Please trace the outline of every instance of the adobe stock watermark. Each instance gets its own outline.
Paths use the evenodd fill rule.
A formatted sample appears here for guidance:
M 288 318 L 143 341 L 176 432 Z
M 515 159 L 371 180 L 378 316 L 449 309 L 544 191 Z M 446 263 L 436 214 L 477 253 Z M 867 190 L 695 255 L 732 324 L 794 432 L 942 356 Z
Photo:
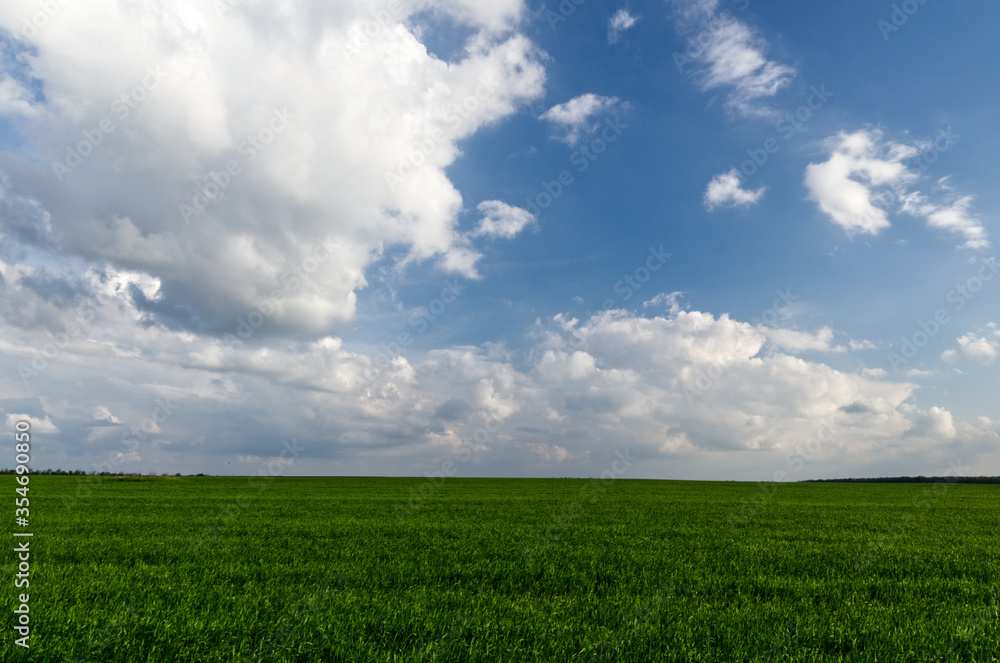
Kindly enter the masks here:
M 615 661 L 627 660 L 628 645 L 632 642 L 633 633 L 642 625 L 661 612 L 665 602 L 673 598 L 677 589 L 672 581 L 668 583 L 665 579 L 659 579 L 659 588 L 653 597 L 639 604 L 622 622 L 623 626 L 616 631 L 604 637 L 596 643 L 590 656 L 584 659 L 587 663 L 601 663 Z
M 80 316 L 82 324 L 74 321 L 66 324 L 63 332 L 50 335 L 51 340 L 43 345 L 40 349 L 33 349 L 34 356 L 29 363 L 21 363 L 18 367 L 18 372 L 23 384 L 27 386 L 30 380 L 37 376 L 49 366 L 50 361 L 56 359 L 60 353 L 66 350 L 71 341 L 82 336 L 87 326 L 97 317 L 98 309 L 93 303 L 87 301 Z
M 223 509 L 220 510 L 214 519 L 206 522 L 200 535 L 191 538 L 190 542 L 193 552 L 200 552 L 215 541 L 237 520 L 249 509 L 253 501 L 268 487 L 275 478 L 284 474 L 286 466 L 291 466 L 298 457 L 305 451 L 305 447 L 299 445 L 294 438 L 291 442 L 283 441 L 282 448 L 278 457 L 263 460 L 259 463 L 256 473 L 248 478 L 247 485 L 255 490 L 252 494 L 245 491 L 241 493 Z
M 758 147 L 747 149 L 746 153 L 749 158 L 740 164 L 738 170 L 746 177 L 750 177 L 756 174 L 770 159 L 773 155 L 779 151 L 784 143 L 793 138 L 796 133 L 803 131 L 806 124 L 819 110 L 823 108 L 834 93 L 828 90 L 825 85 L 815 86 L 810 87 L 810 93 L 800 105 L 792 111 L 786 113 L 773 124 L 776 136 L 772 136 L 763 141 Z M 727 172 L 737 169 L 734 164 Z
M 703 22 L 686 40 L 684 53 L 674 52 L 672 58 L 679 73 L 685 73 L 685 67 L 700 60 L 708 48 L 714 44 L 724 29 L 736 24 L 737 20 L 728 9 L 724 9 L 718 15 L 712 14 L 711 18 Z M 739 10 L 744 11 L 750 7 L 750 0 L 730 0 L 731 4 L 735 5 Z
M 662 268 L 673 254 L 665 252 L 663 244 L 658 247 L 649 246 L 647 250 L 649 255 L 635 268 L 626 274 L 613 285 L 614 292 L 621 296 L 621 302 L 627 302 L 647 283 L 652 279 L 653 275 Z M 571 332 L 571 338 L 568 342 L 569 346 L 576 349 L 582 348 L 586 342 L 579 330 L 574 328 Z M 617 309 L 621 305 L 617 298 L 609 298 L 604 300 L 600 313 Z M 597 315 L 592 311 L 587 311 L 588 318 Z
M 995 256 L 981 259 L 979 268 L 976 272 L 950 290 L 945 297 L 945 302 L 951 305 L 950 310 L 944 307 L 938 308 L 927 320 L 918 320 L 916 331 L 902 337 L 899 351 L 889 351 L 886 358 L 895 373 L 916 357 L 918 353 L 951 322 L 951 313 L 956 313 L 964 309 L 984 288 L 986 284 L 992 281 L 1000 270 Z
M 905 0 L 902 2 L 891 6 L 891 12 L 888 19 L 878 19 L 876 25 L 883 37 L 884 41 L 888 41 L 893 33 L 898 31 L 907 24 L 911 17 L 917 13 L 929 0 Z
M 96 473 L 112 473 L 121 465 L 135 458 L 140 444 L 147 441 L 160 431 L 160 424 L 165 423 L 179 409 L 179 405 L 166 397 L 156 399 L 149 415 L 141 420 L 139 425 L 126 428 L 119 439 L 128 452 L 119 451 L 109 453 L 108 460 L 101 463 L 95 462 L 91 464 Z M 76 491 L 71 494 L 63 494 L 62 498 L 65 509 L 69 511 L 82 502 L 88 499 L 94 490 L 104 479 L 104 475 L 96 474 L 76 479 Z
M 103 117 L 93 128 L 80 131 L 83 139 L 74 145 L 66 145 L 66 157 L 62 160 L 53 161 L 51 165 L 57 180 L 61 183 L 66 175 L 83 163 L 106 138 L 116 130 L 117 126 L 115 120 L 109 117 Z M 148 99 L 151 92 L 168 77 L 169 73 L 161 70 L 159 66 L 152 66 L 146 68 L 146 74 L 139 83 L 116 98 L 109 108 L 120 120 L 124 120 L 143 103 Z
M 22 36 L 29 39 L 37 35 L 40 30 L 47 26 L 52 19 L 58 14 L 61 8 L 69 2 L 69 0 L 40 0 L 38 4 L 40 11 L 36 11 L 29 17 L 24 18 L 21 31 Z
M 456 460 L 446 459 L 441 462 L 438 470 L 423 475 L 427 480 L 418 487 L 410 490 L 406 502 L 395 505 L 394 510 L 397 520 L 404 520 L 418 511 L 432 497 L 448 478 L 457 474 L 458 464 L 463 464 L 471 460 L 474 454 L 472 443 L 482 446 L 488 444 L 495 434 L 499 432 L 503 422 L 495 416 L 489 416 L 482 426 L 476 428 L 471 435 L 463 439 Z
M 1000 605 L 1000 593 L 993 590 L 986 601 L 987 605 L 976 612 L 971 620 L 964 621 L 955 627 L 954 636 L 948 642 L 943 644 L 941 648 L 930 660 L 960 660 L 962 652 L 966 650 L 967 644 L 977 638 L 984 636 L 995 627 L 997 605 Z
M 385 370 L 392 365 L 392 361 L 414 342 L 416 336 L 425 332 L 458 298 L 467 289 L 456 277 L 445 281 L 439 296 L 431 300 L 427 305 L 413 312 L 407 324 L 414 331 L 400 330 L 392 341 L 382 344 L 372 359 L 372 364 L 364 371 L 363 380 L 355 385 L 355 394 L 360 395 Z
M 105 651 L 114 647 L 129 627 L 133 625 L 149 609 L 139 604 L 133 599 L 120 614 L 124 614 L 108 624 L 101 630 L 88 636 L 86 649 L 75 656 L 74 663 L 86 663 L 96 658 L 100 660 L 112 658 L 111 651 Z
M 558 25 L 564 22 L 575 13 L 578 7 L 584 4 L 587 0 L 560 0 L 559 4 L 556 6 L 556 10 L 545 8 L 543 14 L 551 30 L 555 31 Z
M 704 369 L 699 368 L 695 374 L 693 383 L 683 382 L 678 384 L 678 390 L 682 393 L 689 404 L 712 388 L 718 380 L 722 378 L 726 371 L 724 367 L 738 357 L 730 352 L 725 352 L 720 356 L 721 362 L 717 364 L 713 364 Z M 777 297 L 769 308 L 764 310 L 759 316 L 752 317 L 750 322 L 755 326 L 762 324 L 769 326 L 776 324 L 780 318 L 782 313 L 787 311 L 800 297 L 792 294 L 789 287 L 782 290 L 775 290 Z
M 405 16 L 400 0 L 390 0 L 382 9 L 369 9 L 370 20 L 365 20 L 359 29 L 355 31 L 347 42 L 342 48 L 342 53 L 347 61 L 359 54 L 371 43 L 372 39 L 389 30 Z
M 603 471 L 598 478 L 591 479 L 579 490 L 579 498 L 561 511 L 550 515 L 551 524 L 546 528 L 536 531 L 534 542 L 522 550 L 528 566 L 533 564 L 535 560 L 544 555 L 551 547 L 572 525 L 584 512 L 584 505 L 593 504 L 622 476 L 631 468 L 634 459 L 630 455 L 630 449 L 615 451 L 615 459 L 608 469 Z
M 926 173 L 928 169 L 940 159 L 941 155 L 949 150 L 957 144 L 961 136 L 954 132 L 952 126 L 937 129 L 933 139 L 926 142 L 914 158 L 917 162 L 912 167 L 912 172 L 916 178 Z M 873 194 L 873 204 L 879 206 L 883 211 L 887 211 L 895 204 L 902 202 L 907 194 L 905 181 L 897 180 L 888 184 L 889 189 L 884 189 Z M 846 229 L 847 238 L 852 242 L 857 235 L 861 233 L 868 224 L 858 224 Z M 879 225 L 883 220 L 877 217 L 875 212 L 867 212 L 859 216 L 875 226 Z
M 679 73 L 684 74 L 686 67 L 699 61 L 705 53 L 706 49 L 715 44 L 723 30 L 736 24 L 737 20 L 727 8 L 703 23 L 699 29 L 686 40 L 686 47 L 684 53 L 674 52 L 672 56 L 675 65 Z
M 311 255 L 307 255 L 299 266 L 282 273 L 282 285 L 271 292 L 267 299 L 260 300 L 255 309 L 248 313 L 245 318 L 241 316 L 236 317 L 235 335 L 227 333 L 223 335 L 222 340 L 229 347 L 250 339 L 255 332 L 269 317 L 275 313 L 279 304 L 284 298 L 301 290 L 305 284 L 312 279 L 312 274 L 331 257 L 333 243 L 317 243 Z
M 957 144 L 961 136 L 955 133 L 952 126 L 937 129 L 934 138 L 926 143 L 915 157 L 916 163 L 914 167 L 915 172 L 918 176 L 923 174 L 940 159 L 941 155 L 949 150 Z M 895 202 L 899 201 L 906 194 L 905 183 L 895 180 L 890 186 L 890 190 L 882 190 L 874 195 L 875 203 L 887 208 Z
M 665 252 L 663 244 L 658 247 L 647 247 L 648 255 L 642 263 L 631 272 L 626 274 L 614 284 L 613 291 L 621 297 L 620 302 L 627 302 L 647 283 L 651 280 L 653 275 L 661 269 L 673 254 Z M 602 307 L 605 311 L 614 309 L 619 306 L 619 300 L 614 298 L 608 298 L 603 303 Z
M 234 159 L 229 160 L 220 171 L 210 170 L 207 174 L 196 179 L 196 184 L 191 193 L 191 204 L 180 203 L 178 209 L 185 223 L 190 222 L 191 218 L 205 211 L 210 203 L 225 196 L 225 190 L 235 178 L 243 173 L 243 165 L 251 163 L 274 141 L 275 137 L 286 129 L 295 118 L 287 109 L 274 110 L 268 123 L 254 134 L 249 134 L 237 145 L 236 150 L 243 159 L 243 164 Z
M 449 660 L 445 657 L 452 649 L 465 632 L 477 621 L 466 608 L 456 613 L 449 627 L 442 637 L 423 650 L 413 659 L 414 663 L 421 663 L 425 661 L 440 661 Z
M 265 635 L 249 660 L 260 663 L 270 660 L 283 650 L 297 630 L 307 623 L 315 613 L 327 604 L 331 592 L 344 589 L 352 578 L 333 567 L 328 567 L 322 583 L 314 592 L 302 598 L 288 609 L 282 611 L 280 621 L 273 630 Z
M 829 421 L 818 426 L 813 435 L 808 441 L 795 447 L 784 456 L 785 468 L 776 470 L 773 474 L 771 481 L 758 482 L 758 491 L 752 498 L 741 500 L 739 513 L 731 512 L 727 517 L 727 523 L 733 532 L 748 523 L 772 501 L 778 492 L 778 484 L 792 480 L 792 476 L 800 472 L 806 464 L 821 452 L 824 444 L 829 442 L 836 433 L 838 428 L 835 418 L 831 417 Z M 868 407 L 870 400 L 859 393 L 852 401 L 853 406 Z
M 621 300 L 614 298 L 605 299 L 599 313 L 617 309 L 621 302 L 627 302 L 647 283 L 652 279 L 653 275 L 661 269 L 673 254 L 666 252 L 662 244 L 658 247 L 651 246 L 647 248 L 648 255 L 632 271 L 627 273 L 613 285 L 614 292 L 621 296 Z M 569 346 L 576 349 L 582 348 L 585 344 L 585 340 L 577 328 L 571 331 L 571 338 L 568 342 Z M 588 318 L 597 314 L 592 311 L 587 311 Z
M 443 130 L 436 128 L 418 142 L 416 146 L 407 154 L 401 157 L 398 165 L 395 170 L 384 171 L 384 177 L 391 190 L 395 190 L 398 185 L 415 173 L 442 144 L 449 140 Z M 464 120 L 468 120 L 481 104 L 493 96 L 500 83 L 495 74 L 479 77 L 477 87 L 461 101 L 450 106 L 443 119 L 453 128 L 458 129 Z
M 921 490 L 919 496 L 912 497 L 911 502 L 917 513 L 906 513 L 877 539 L 869 539 L 867 552 L 857 555 L 854 560 L 856 572 L 863 575 L 868 572 L 869 568 L 912 529 L 921 517 L 941 500 L 958 478 L 965 475 L 965 470 L 962 466 L 961 458 L 947 460 L 948 470 L 943 481 L 937 481 Z
M 629 125 L 624 123 L 617 116 L 612 119 L 606 119 L 599 133 L 585 145 L 575 150 L 570 157 L 570 163 L 576 167 L 577 173 L 583 173 L 617 140 Z M 532 196 L 525 197 L 525 209 L 537 218 L 543 209 L 547 209 L 576 181 L 572 171 L 564 168 L 552 181 L 544 180 L 539 187 L 543 190 Z

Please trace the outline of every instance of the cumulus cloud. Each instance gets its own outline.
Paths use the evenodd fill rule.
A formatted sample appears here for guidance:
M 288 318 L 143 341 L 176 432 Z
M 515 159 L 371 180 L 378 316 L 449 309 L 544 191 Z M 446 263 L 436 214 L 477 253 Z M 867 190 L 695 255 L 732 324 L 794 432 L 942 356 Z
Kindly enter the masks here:
M 876 234 L 890 225 L 885 211 L 873 203 L 872 186 L 902 184 L 913 180 L 914 176 L 902 162 L 918 153 L 912 146 L 882 141 L 882 132 L 861 130 L 852 134 L 841 133 L 836 139 L 831 139 L 832 150 L 828 161 L 807 166 L 805 180 L 810 196 L 831 219 L 850 233 Z
M 95 421 L 100 421 L 107 422 L 111 424 L 121 424 L 121 421 L 114 415 L 110 411 L 106 406 L 101 405 L 94 409 L 93 417 Z
M 920 173 L 908 164 L 928 146 L 920 142 L 904 143 L 886 140 L 880 130 L 860 130 L 853 133 L 841 133 L 827 141 L 830 154 L 826 161 L 807 165 L 804 181 L 811 197 L 832 222 L 844 228 L 850 238 L 858 234 L 876 235 L 890 226 L 889 213 L 894 210 L 925 218 L 929 226 L 950 231 L 965 237 L 965 248 L 979 249 L 989 247 L 986 232 L 980 221 L 968 213 L 973 197 L 967 196 L 948 202 L 930 202 L 927 195 L 907 189 L 920 178 Z
M 774 112 L 763 100 L 773 96 L 790 82 L 796 73 L 795 69 L 766 57 L 768 43 L 744 23 L 736 19 L 728 12 L 718 12 L 718 2 L 701 0 L 675 0 L 679 6 L 680 27 L 689 35 L 684 54 L 675 55 L 676 64 L 681 70 L 690 72 L 704 91 L 720 88 L 729 90 L 727 104 L 731 110 L 742 115 L 770 115 Z
M 774 350 L 765 351 L 770 331 L 724 316 L 716 317 L 704 312 L 675 310 L 664 316 L 639 318 L 622 311 L 609 311 L 583 322 L 565 318 L 554 320 L 556 330 L 547 335 L 533 374 L 557 400 L 549 405 L 558 410 L 572 409 L 579 423 L 588 422 L 594 431 L 612 430 L 616 421 L 622 429 L 647 431 L 641 444 L 647 451 L 667 454 L 705 450 L 781 448 L 814 433 L 827 417 L 836 418 L 844 407 L 861 400 L 882 403 L 867 415 L 884 426 L 879 435 L 894 431 L 898 436 L 910 425 L 896 407 L 910 396 L 910 385 L 876 383 L 859 375 L 851 375 Z M 788 343 L 802 349 L 829 347 L 828 332 L 820 331 L 811 343 Z M 784 336 L 800 342 L 804 337 Z
M 733 169 L 729 172 L 716 175 L 709 183 L 704 194 L 704 204 L 709 211 L 726 206 L 732 207 L 753 205 L 757 203 L 766 191 L 766 186 L 755 190 L 749 190 L 741 188 L 740 175 L 739 169 Z
M 33 95 L 14 78 L 9 75 L 0 74 L 0 115 L 7 115 L 14 116 L 18 115 L 29 116 L 35 115 L 39 110 L 33 105 Z
M 145 274 L 160 281 L 157 297 L 144 304 L 148 317 L 189 331 L 221 333 L 286 285 L 292 274 L 325 255 L 304 285 L 274 301 L 267 332 L 321 337 L 354 322 L 356 293 L 367 285 L 366 269 L 393 247 L 402 264 L 431 260 L 448 270 L 474 278 L 476 250 L 457 228 L 463 198 L 444 172 L 459 154 L 458 141 L 508 116 L 543 93 L 545 76 L 537 49 L 513 29 L 524 10 L 520 1 L 481 4 L 461 1 L 434 4 L 432 15 L 461 25 L 471 36 L 452 61 L 442 61 L 422 45 L 418 28 L 428 3 L 404 2 L 373 31 L 371 12 L 359 3 L 327 8 L 308 3 L 231 7 L 220 17 L 211 3 L 199 8 L 181 0 L 167 0 L 151 21 L 141 12 L 121 12 L 115 7 L 61 6 L 59 18 L 17 43 L 29 55 L 24 76 L 46 90 L 36 98 L 4 79 L 0 83 L 0 108 L 30 146 L 23 156 L 8 151 L 0 160 L 8 201 L 24 201 L 3 225 L 45 234 L 57 255 Z M 16 35 L 37 7 L 28 2 L 11 2 L 0 9 L 0 25 Z M 114 58 L 91 44 L 115 43 Z
M 57 426 L 47 416 L 43 418 L 34 417 L 26 414 L 12 413 L 7 415 L 6 424 L 11 431 L 16 430 L 17 423 L 27 421 L 30 425 L 30 432 L 38 434 L 56 434 L 60 432 Z
M 912 425 L 906 432 L 906 437 L 928 437 L 940 439 L 950 439 L 955 437 L 956 429 L 951 412 L 946 409 L 938 407 L 931 407 L 928 411 L 917 410 Z
M 718 451 L 774 452 L 774 462 L 830 426 L 836 435 L 824 434 L 824 452 L 834 463 L 846 453 L 871 460 L 909 435 L 931 445 L 952 435 L 942 415 L 918 413 L 908 406 L 916 386 L 889 380 L 884 374 L 846 372 L 797 354 L 838 349 L 829 328 L 809 332 L 757 325 L 678 306 L 675 293 L 653 298 L 642 315 L 623 310 L 606 311 L 582 320 L 560 314 L 531 326 L 524 352 L 512 353 L 500 345 L 458 346 L 387 358 L 347 350 L 339 337 L 269 343 L 231 342 L 141 323 L 142 313 L 127 295 L 126 279 L 114 275 L 103 291 L 96 292 L 92 316 L 85 301 L 66 313 L 80 327 L 28 384 L 46 380 L 50 393 L 32 417 L 39 432 L 58 417 L 60 431 L 74 440 L 53 444 L 50 462 L 82 457 L 110 463 L 118 470 L 142 469 L 138 463 L 200 472 L 195 459 L 217 469 L 240 455 L 270 458 L 280 454 L 282 441 L 294 436 L 312 473 L 414 473 L 447 459 L 468 458 L 463 473 L 587 473 L 604 455 L 625 447 L 645 462 L 714 462 Z M 37 356 L 37 333 L 4 322 L 0 370 L 15 376 Z M 22 305 L 38 301 L 40 295 L 13 278 L 3 284 Z M 25 412 L 23 405 L 6 412 Z
M 1000 352 L 1000 343 L 995 337 L 1000 337 L 995 325 L 991 323 L 989 331 L 981 336 L 971 332 L 956 339 L 959 348 L 946 350 L 941 357 L 946 361 L 953 362 L 962 357 L 986 365 L 993 363 Z
M 561 104 L 552 107 L 543 113 L 539 118 L 554 124 L 556 133 L 552 136 L 570 145 L 574 145 L 583 137 L 593 132 L 598 125 L 591 123 L 591 118 L 595 115 L 619 107 L 619 99 L 615 97 L 609 97 L 586 93 Z
M 473 233 L 473 236 L 485 236 L 491 238 L 511 238 L 515 236 L 528 226 L 536 223 L 535 216 L 526 210 L 506 204 L 501 201 L 492 200 L 480 203 L 477 208 L 484 216 Z
M 608 26 L 608 42 L 611 44 L 617 43 L 620 39 L 623 33 L 635 25 L 639 18 L 634 16 L 625 8 L 621 8 L 609 19 Z
M 45 95 L 38 97 L 5 84 L 0 110 L 25 140 L 25 151 L 0 155 L 0 376 L 0 406 L 9 423 L 27 415 L 35 432 L 47 434 L 46 464 L 90 468 L 94 462 L 120 470 L 224 471 L 230 462 L 274 459 L 295 448 L 288 473 L 411 474 L 434 470 L 443 459 L 460 459 L 462 474 L 587 474 L 626 447 L 647 462 L 715 464 L 718 451 L 771 452 L 767 462 L 778 462 L 825 426 L 836 430 L 821 452 L 834 460 L 852 452 L 871 460 L 917 425 L 909 402 L 916 386 L 844 371 L 798 353 L 835 349 L 833 331 L 769 328 L 679 306 L 676 293 L 650 297 L 642 315 L 618 309 L 578 320 L 564 315 L 538 320 L 515 352 L 500 344 L 448 345 L 408 352 L 350 349 L 339 332 L 356 318 L 356 299 L 375 261 L 433 262 L 450 272 L 476 278 L 480 242 L 517 235 L 534 222 L 523 210 L 492 199 L 480 203 L 478 226 L 460 231 L 463 197 L 447 176 L 462 140 L 516 112 L 544 94 L 542 56 L 516 28 L 525 8 L 521 2 L 406 2 L 374 32 L 369 8 L 356 3 L 238 5 L 223 12 L 179 1 L 165 3 L 156 20 L 109 6 L 61 5 L 59 18 L 24 41 L 28 75 Z M 425 20 L 455 23 L 471 36 L 449 62 L 430 52 L 422 41 Z M 568 102 L 546 119 L 583 137 L 594 114 L 617 100 Z M 37 5 L 17 1 L 0 6 L 0 25 L 15 33 Z M 106 122 L 99 144 L 81 146 Z M 116 43 L 114 53 L 92 45 Z

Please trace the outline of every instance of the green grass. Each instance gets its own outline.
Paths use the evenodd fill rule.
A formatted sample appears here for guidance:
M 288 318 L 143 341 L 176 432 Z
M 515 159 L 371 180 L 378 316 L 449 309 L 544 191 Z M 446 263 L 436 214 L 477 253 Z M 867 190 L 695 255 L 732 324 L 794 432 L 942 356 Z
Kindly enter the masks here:
M 854 484 L 750 484 L 695 482 L 448 479 L 431 491 L 422 479 L 280 479 L 252 484 L 245 478 L 186 478 L 158 481 L 95 480 L 84 490 L 76 477 L 32 477 L 31 650 L 15 647 L 9 625 L 0 649 L 2 661 L 441 661 L 996 661 L 1000 651 L 1000 487 L 976 485 Z M 9 584 L 4 607 L 10 625 L 15 591 Z M 14 575 L 13 553 L 6 554 L 3 568 L 6 579 Z M 410 501 L 423 484 L 426 498 Z

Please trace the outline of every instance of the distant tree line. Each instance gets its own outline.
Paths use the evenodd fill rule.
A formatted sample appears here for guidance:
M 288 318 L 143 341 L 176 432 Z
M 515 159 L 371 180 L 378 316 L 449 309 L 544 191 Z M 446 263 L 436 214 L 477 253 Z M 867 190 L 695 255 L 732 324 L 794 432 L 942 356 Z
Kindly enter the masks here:
M 33 470 L 29 474 L 34 475 L 82 476 L 105 476 L 122 477 L 126 476 L 135 477 L 160 476 L 173 476 L 178 477 L 185 476 L 180 473 L 176 473 L 172 475 L 168 473 L 159 474 L 152 472 L 144 474 L 137 472 L 113 472 L 101 471 L 101 472 L 77 470 L 48 469 L 38 470 Z M 0 475 L 15 474 L 15 469 L 0 469 Z M 209 476 L 202 473 L 189 476 Z
M 922 475 L 914 477 L 905 476 L 901 477 L 857 478 L 819 479 L 804 480 L 804 482 L 831 482 L 854 483 L 943 483 L 994 484 L 1000 484 L 1000 476 L 985 476 L 969 477 L 965 476 L 927 477 Z

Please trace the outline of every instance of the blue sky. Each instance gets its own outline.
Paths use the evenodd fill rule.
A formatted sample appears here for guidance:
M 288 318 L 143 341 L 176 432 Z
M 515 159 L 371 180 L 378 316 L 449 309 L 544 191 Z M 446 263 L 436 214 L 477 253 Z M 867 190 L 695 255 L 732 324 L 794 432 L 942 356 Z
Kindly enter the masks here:
M 0 406 L 10 428 L 22 417 L 35 424 L 36 466 L 166 472 L 419 475 L 459 458 L 455 473 L 468 476 L 597 476 L 627 449 L 634 477 L 762 480 L 796 467 L 793 478 L 944 473 L 959 460 L 970 474 L 1000 473 L 1000 415 L 995 404 L 1000 311 L 995 274 L 997 97 L 992 71 L 1000 10 L 988 3 L 769 3 L 692 0 L 625 4 L 496 2 L 293 3 L 281 10 L 249 0 L 223 10 L 179 1 L 109 4 L 95 12 L 67 4 L 45 15 L 31 2 L 8 3 L 0 13 L 4 49 L 0 83 L 0 266 L 3 289 Z

